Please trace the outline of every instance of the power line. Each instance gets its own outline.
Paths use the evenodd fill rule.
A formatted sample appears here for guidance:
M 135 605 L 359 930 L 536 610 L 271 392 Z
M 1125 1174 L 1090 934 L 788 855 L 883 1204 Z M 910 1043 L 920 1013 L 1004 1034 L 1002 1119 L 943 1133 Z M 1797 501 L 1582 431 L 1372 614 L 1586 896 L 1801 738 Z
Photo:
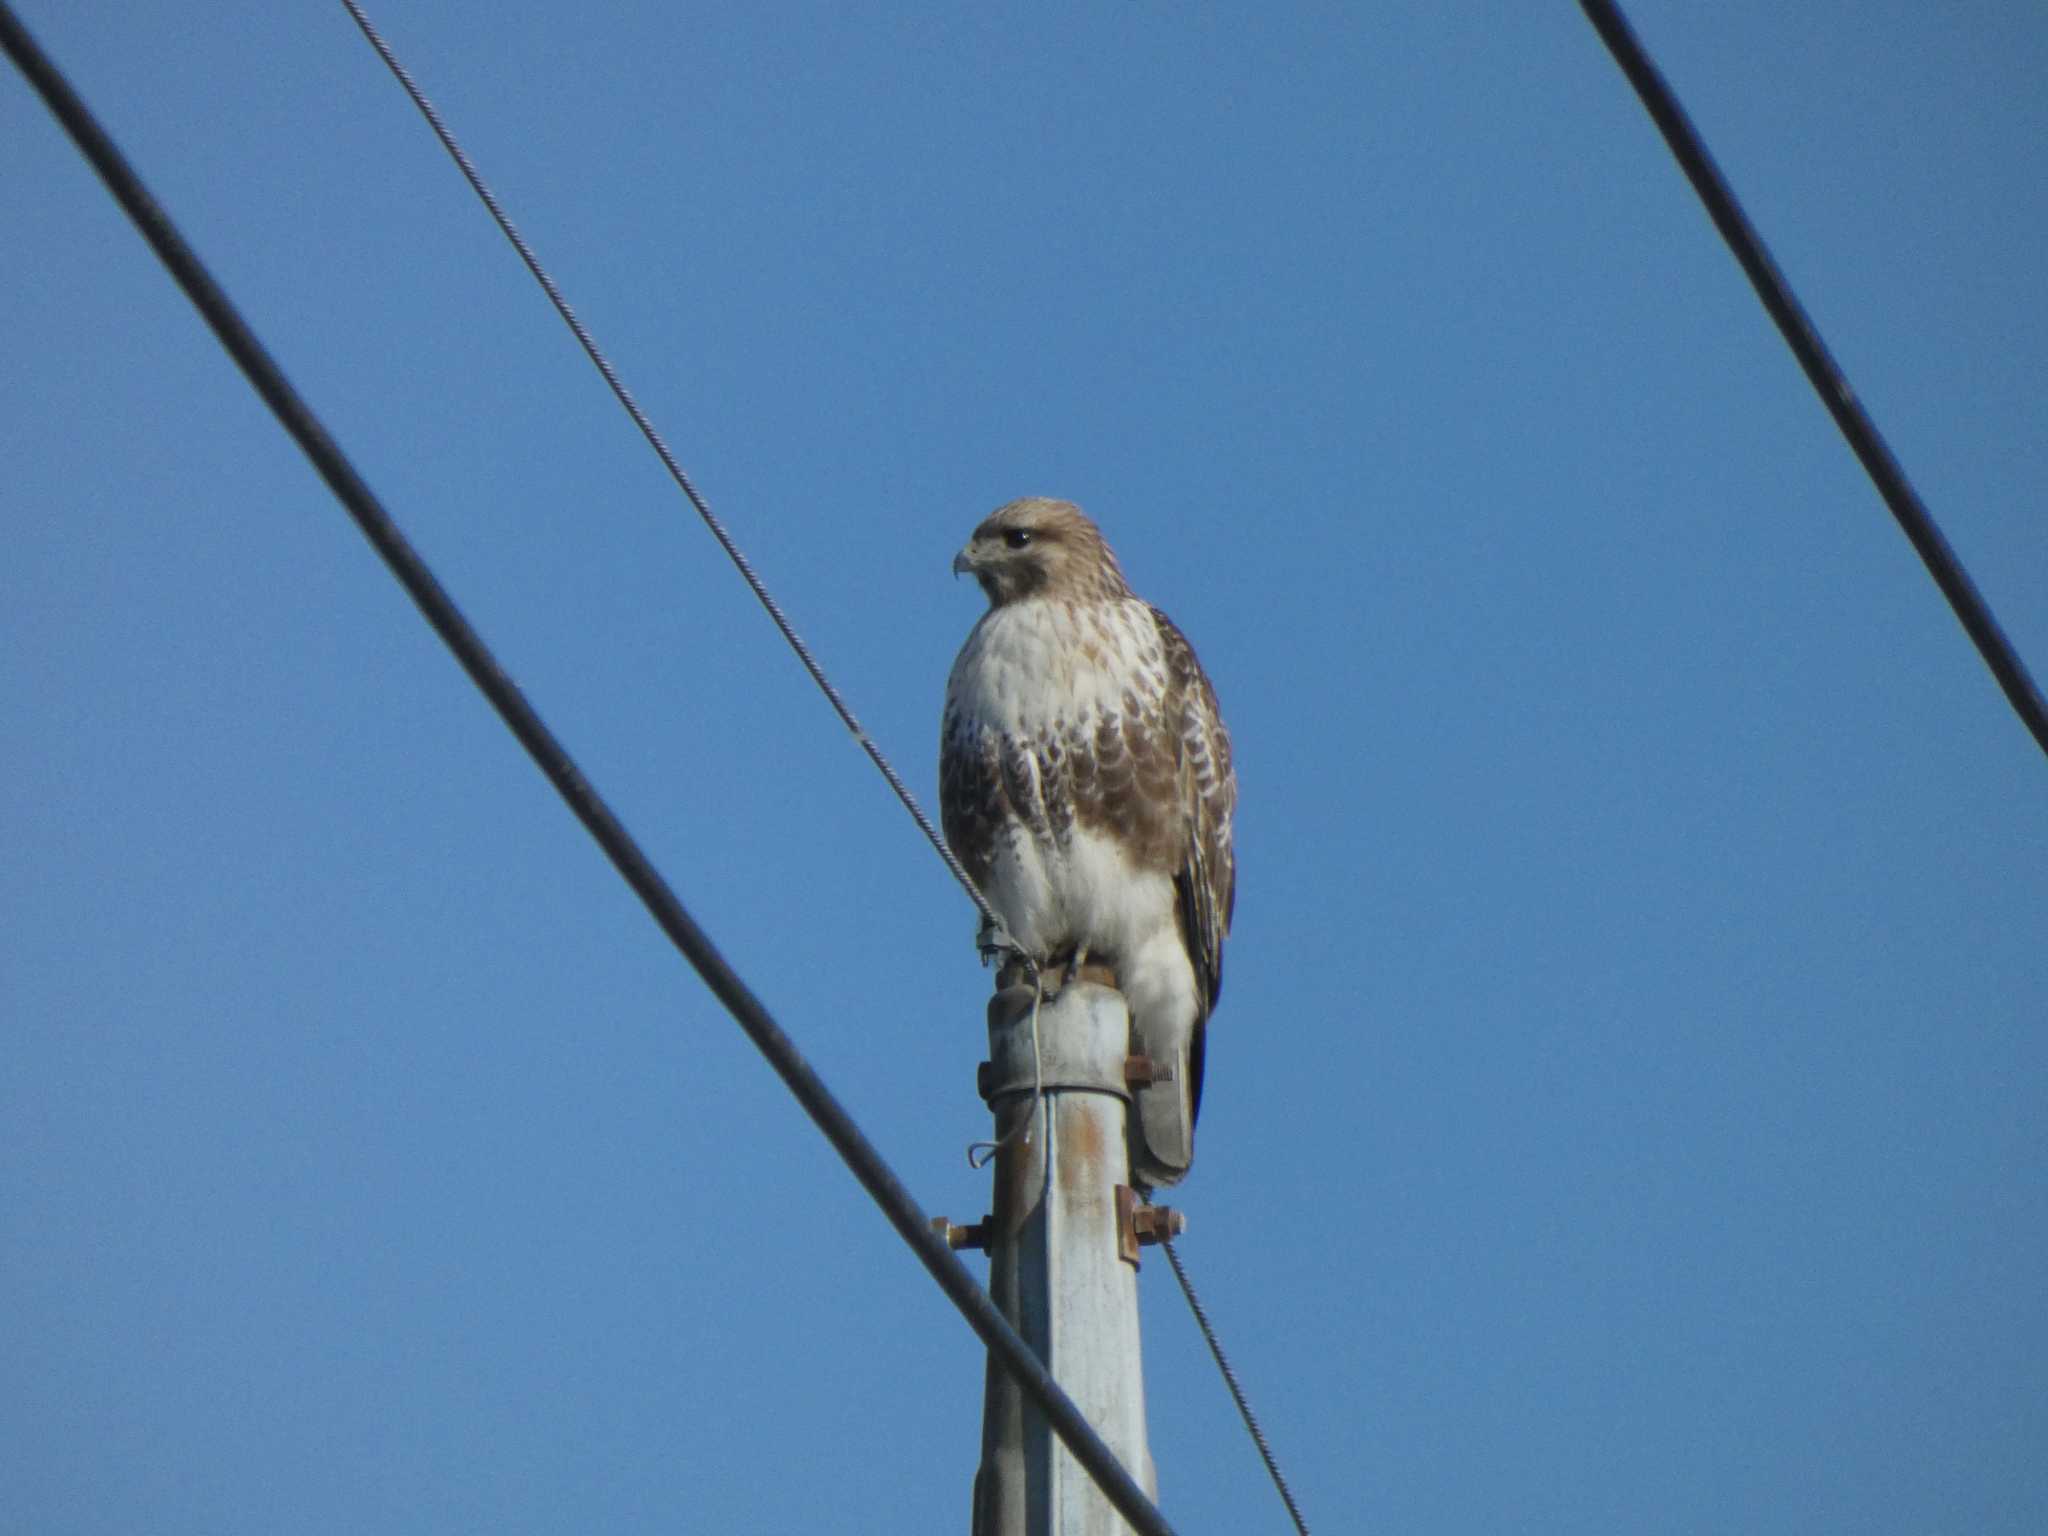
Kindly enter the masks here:
M 355 0 L 341 2 L 416 107 L 620 403 L 755 596 L 795 655 L 977 908 L 986 925 L 984 948 L 1012 951 L 1036 969 L 1035 961 L 1008 937 L 1005 926 L 882 752 L 864 729 L 723 524 L 710 507 L 508 215 L 437 110 Z
M 52 111 L 258 393 L 298 445 L 477 686 L 668 936 L 754 1043 L 976 1333 L 1044 1413 L 1060 1438 L 1134 1528 L 1154 1536 L 1170 1536 L 1171 1527 L 947 1245 L 929 1228 L 926 1216 L 859 1127 L 706 935 L 506 673 L 91 113 L 5 3 L 0 0 L 0 44 Z
M 1309 1536 L 1308 1529 L 1296 1501 L 1202 1304 L 1191 1284 L 1172 1238 L 1162 1236 L 1160 1244 L 1233 1401 L 1299 1535 Z
M 1670 88 L 1613 0 L 1581 0 L 1582 8 L 1628 78 L 1812 384 L 2018 714 L 2044 752 L 2048 751 L 2048 703 L 1825 345 Z

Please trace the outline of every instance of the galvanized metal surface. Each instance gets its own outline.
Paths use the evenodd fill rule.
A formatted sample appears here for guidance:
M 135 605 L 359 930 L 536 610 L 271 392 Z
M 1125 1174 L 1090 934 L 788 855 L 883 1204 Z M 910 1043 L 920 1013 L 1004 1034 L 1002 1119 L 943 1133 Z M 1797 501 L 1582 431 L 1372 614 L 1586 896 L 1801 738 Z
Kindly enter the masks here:
M 1146 1431 L 1135 1265 L 1123 1258 L 1118 1190 L 1128 1186 L 1126 1059 L 1130 1051 L 1128 1014 L 1121 995 L 1097 984 L 1071 983 L 1038 1009 L 1035 1052 L 1030 990 L 999 992 L 989 1008 L 991 1070 L 986 1077 L 997 1119 L 994 1204 L 985 1229 L 991 1258 L 990 1291 L 998 1307 L 1040 1357 L 1102 1438 L 1149 1493 L 1157 1491 Z M 1130 1529 L 1003 1371 L 991 1368 L 986 1387 L 982 1467 L 975 1478 L 974 1536 L 1110 1536 Z

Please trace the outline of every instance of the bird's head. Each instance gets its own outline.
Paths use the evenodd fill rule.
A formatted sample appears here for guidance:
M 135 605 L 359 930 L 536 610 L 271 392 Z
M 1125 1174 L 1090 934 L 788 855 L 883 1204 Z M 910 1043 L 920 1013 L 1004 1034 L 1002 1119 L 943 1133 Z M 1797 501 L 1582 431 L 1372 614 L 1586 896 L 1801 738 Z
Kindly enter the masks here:
M 1038 596 L 1059 596 L 1075 601 L 1107 600 L 1130 595 L 1119 565 L 1095 524 L 1070 502 L 1036 497 L 1013 501 L 985 518 L 953 562 L 954 573 L 973 575 L 994 607 Z

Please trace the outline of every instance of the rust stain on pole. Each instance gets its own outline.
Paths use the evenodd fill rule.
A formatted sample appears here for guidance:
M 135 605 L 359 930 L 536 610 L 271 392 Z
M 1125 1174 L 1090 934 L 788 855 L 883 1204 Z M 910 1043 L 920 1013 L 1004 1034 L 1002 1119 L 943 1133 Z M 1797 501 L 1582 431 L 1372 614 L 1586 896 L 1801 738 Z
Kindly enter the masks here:
M 989 1234 L 990 1294 L 1143 1487 L 1157 1491 L 1146 1434 L 1135 1268 L 1119 1255 L 1122 1233 L 1137 1241 L 1141 1215 L 1119 1211 L 1119 1194 L 1129 1195 L 1130 1038 L 1127 1008 L 1119 993 L 1082 979 L 1043 1000 L 1024 987 L 1001 990 L 989 1006 L 990 1059 L 978 1075 L 978 1087 L 995 1114 L 998 1143 Z M 986 1385 L 982 1461 L 974 1484 L 974 1536 L 1110 1536 L 1129 1528 L 1008 1379 L 992 1367 Z

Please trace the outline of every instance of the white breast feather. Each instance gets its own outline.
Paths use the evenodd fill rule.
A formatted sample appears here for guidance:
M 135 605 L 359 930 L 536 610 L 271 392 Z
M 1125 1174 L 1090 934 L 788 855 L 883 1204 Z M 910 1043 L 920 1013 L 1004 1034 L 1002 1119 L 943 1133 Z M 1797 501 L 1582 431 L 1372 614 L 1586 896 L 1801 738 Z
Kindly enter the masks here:
M 1140 1026 L 1156 1046 L 1184 1042 L 1199 1010 L 1193 968 L 1178 930 L 1176 892 L 1168 874 L 1133 869 L 1118 841 L 1078 823 L 1069 837 L 1054 843 L 1014 825 L 999 839 L 986 893 L 1017 940 L 1034 953 L 1051 955 L 1079 943 L 1120 958 L 1120 980 Z M 959 737 L 970 742 L 987 733 L 1034 743 L 1047 733 L 1068 739 L 1070 751 L 1089 752 L 1100 721 L 1124 713 L 1127 693 L 1137 692 L 1141 707 L 1155 706 L 1163 689 L 1163 657 L 1151 611 L 1135 599 L 1109 606 L 1114 617 L 1084 637 L 1095 641 L 1099 661 L 1087 655 L 1072 612 L 1043 600 L 1005 604 L 986 613 L 957 658 L 948 686 L 948 709 Z
M 1139 671 L 1147 661 L 1158 667 L 1157 635 L 1150 636 L 1150 656 L 1143 655 L 1129 620 L 1122 611 L 1103 639 L 1117 648 L 1117 671 L 1090 663 L 1066 628 L 1062 612 L 1051 603 L 1042 600 L 1010 604 L 988 611 L 977 625 L 957 658 L 948 684 L 948 707 L 979 728 L 1011 733 L 1035 733 L 1050 723 L 1067 723 L 1121 711 L 1125 689 L 1122 672 Z

